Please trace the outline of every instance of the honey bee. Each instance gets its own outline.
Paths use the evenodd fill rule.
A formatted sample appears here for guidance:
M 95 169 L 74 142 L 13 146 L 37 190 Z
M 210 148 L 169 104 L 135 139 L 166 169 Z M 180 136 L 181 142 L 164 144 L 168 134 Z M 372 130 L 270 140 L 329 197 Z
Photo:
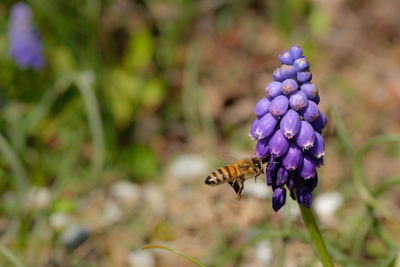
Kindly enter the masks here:
M 262 173 L 264 173 L 262 161 L 257 157 L 252 158 L 246 158 L 239 160 L 233 164 L 222 167 L 211 173 L 205 180 L 205 184 L 214 186 L 227 182 L 235 191 L 237 200 L 241 198 L 241 194 L 243 190 L 245 180 L 254 177 L 256 183 L 257 177 Z

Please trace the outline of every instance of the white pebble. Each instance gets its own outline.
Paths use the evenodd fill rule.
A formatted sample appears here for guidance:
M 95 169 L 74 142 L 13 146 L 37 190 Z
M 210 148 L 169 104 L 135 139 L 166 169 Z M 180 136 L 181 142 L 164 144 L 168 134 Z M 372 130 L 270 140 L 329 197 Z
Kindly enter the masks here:
M 267 199 L 270 194 L 270 188 L 266 186 L 267 185 L 263 182 L 257 181 L 259 182 L 255 183 L 251 180 L 250 180 L 244 185 L 243 195 L 247 196 L 251 196 L 262 199 Z
M 111 201 L 107 201 L 105 204 L 104 209 L 105 216 L 112 222 L 118 222 L 121 218 L 123 213 L 122 212 L 120 208 L 115 202 Z
M 170 167 L 170 172 L 171 176 L 181 180 L 187 180 L 202 177 L 207 172 L 208 166 L 207 162 L 205 161 L 203 157 L 196 155 L 182 155 L 175 159 L 172 163 Z
M 49 218 L 49 223 L 52 228 L 58 231 L 65 227 L 69 221 L 69 217 L 66 213 L 60 212 L 56 212 L 52 214 L 51 214 Z
M 132 267 L 154 267 L 155 265 L 155 261 L 153 255 L 147 250 L 135 250 L 131 252 L 129 256 L 129 265 Z
M 123 204 L 130 205 L 132 205 L 138 202 L 140 198 L 140 187 L 128 181 L 118 181 L 111 185 L 110 189 L 110 193 L 112 197 Z
M 340 208 L 343 203 L 343 199 L 342 195 L 338 192 L 330 192 L 322 194 L 321 194 L 317 196 L 315 200 L 313 205 L 318 215 L 319 216 L 323 218 L 328 219 L 333 216 L 336 211 Z
M 266 240 L 265 240 L 258 242 L 254 247 L 254 254 L 256 259 L 264 265 L 268 265 L 273 259 L 273 254 L 272 247 L 270 241 Z

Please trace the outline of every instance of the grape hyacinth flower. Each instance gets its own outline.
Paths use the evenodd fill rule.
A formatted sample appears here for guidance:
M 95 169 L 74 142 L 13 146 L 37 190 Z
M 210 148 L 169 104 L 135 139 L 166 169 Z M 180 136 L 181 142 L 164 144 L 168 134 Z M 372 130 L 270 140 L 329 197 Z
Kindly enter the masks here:
M 255 113 L 257 117 L 250 132 L 250 136 L 257 141 L 255 154 L 265 162 L 269 162 L 266 170 L 267 184 L 273 188 L 272 204 L 273 208 L 276 212 L 285 204 L 287 192 L 303 206 L 309 208 L 312 203 L 312 191 L 316 187 L 318 179 L 316 168 L 323 164 L 324 152 L 324 140 L 321 134 L 327 123 L 326 117 L 318 107 L 319 100 L 318 89 L 311 81 L 312 77 L 309 63 L 300 46 L 295 45 L 288 51 L 284 51 L 278 56 L 282 65 L 273 72 L 273 81 L 269 83 L 265 89 L 265 98 L 261 99 L 255 107 Z
M 9 25 L 10 53 L 16 63 L 21 69 L 32 68 L 36 70 L 42 69 L 45 65 L 45 59 L 43 55 L 43 45 L 34 25 L 31 8 L 26 4 L 21 2 L 13 5 L 10 12 Z

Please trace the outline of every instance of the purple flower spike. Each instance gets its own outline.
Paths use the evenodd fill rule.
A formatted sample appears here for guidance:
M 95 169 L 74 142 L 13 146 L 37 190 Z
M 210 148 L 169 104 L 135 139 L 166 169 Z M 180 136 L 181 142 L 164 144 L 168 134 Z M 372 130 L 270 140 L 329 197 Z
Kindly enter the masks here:
M 301 121 L 301 126 L 300 130 L 298 134 L 295 138 L 297 144 L 300 148 L 304 149 L 308 149 L 312 147 L 314 143 L 315 135 L 314 129 L 313 128 L 309 122 L 305 121 Z
M 319 115 L 319 110 L 317 104 L 314 104 L 316 103 L 312 101 L 308 101 L 308 106 L 301 111 L 300 112 L 300 113 L 305 121 L 311 122 L 315 120 Z
M 312 83 L 305 83 L 301 85 L 301 91 L 305 93 L 308 99 L 313 99 L 317 96 L 318 92 L 318 88 Z
M 299 187 L 297 191 L 297 196 L 299 203 L 303 205 L 304 207 L 309 208 L 311 207 L 312 203 L 312 196 L 311 191 L 308 187 L 304 186 L 303 187 Z
M 269 107 L 271 102 L 268 98 L 262 98 L 256 105 L 254 111 L 256 116 L 260 118 L 261 117 L 262 117 L 269 111 Z
M 296 81 L 292 79 L 287 79 L 282 82 L 282 86 L 281 89 L 283 94 L 285 95 L 289 95 L 296 91 L 298 89 L 298 85 Z
M 271 155 L 275 157 L 276 158 L 281 156 L 284 154 L 285 154 L 289 147 L 289 142 L 287 138 L 283 135 L 281 130 L 279 128 L 272 136 L 269 143 L 270 151 Z
M 293 138 L 300 130 L 301 126 L 301 121 L 299 116 L 298 113 L 293 110 L 288 110 L 286 114 L 283 117 L 280 123 L 280 129 L 281 129 L 284 136 L 289 139 Z
M 281 207 L 283 207 L 286 201 L 286 190 L 283 188 L 276 188 L 273 193 L 272 199 L 272 203 L 274 211 L 278 211 Z
M 263 164 L 267 164 L 266 171 L 267 185 L 272 187 L 273 192 L 272 203 L 273 209 L 277 212 L 286 202 L 286 186 L 289 191 L 290 197 L 297 201 L 302 205 L 308 208 L 312 205 L 312 193 L 318 182 L 317 168 L 323 165 L 325 147 L 322 131 L 328 122 L 325 116 L 319 109 L 318 104 L 320 100 L 318 89 L 311 81 L 312 77 L 309 63 L 300 46 L 294 45 L 289 51 L 284 51 L 279 55 L 279 59 L 282 63 L 281 67 L 275 70 L 273 74 L 274 82 L 270 83 L 265 89 L 266 98 L 258 102 L 254 111 L 258 118 L 254 123 L 249 135 L 258 140 L 254 154 L 261 158 Z
M 284 79 L 294 78 L 296 75 L 296 70 L 294 66 L 290 65 L 283 65 L 280 67 L 279 74 L 280 72 L 280 77 Z
M 294 60 L 291 54 L 287 51 L 283 51 L 279 56 L 279 60 L 280 60 L 282 64 L 288 65 L 292 65 L 294 61 Z
M 271 135 L 273 132 L 277 124 L 278 120 L 278 119 L 269 113 L 268 113 L 262 117 L 259 121 L 257 125 L 257 127 L 254 133 L 255 138 L 258 140 L 262 139 Z
M 282 158 L 282 164 L 288 171 L 292 171 L 295 170 L 302 164 L 303 160 L 303 156 L 302 151 L 295 143 L 291 143 L 288 150 L 284 156 Z
M 317 132 L 321 133 L 321 132 L 325 127 L 327 123 L 327 119 L 323 112 L 320 109 L 319 111 L 319 115 L 311 124 Z
M 284 77 L 283 79 L 280 72 L 280 68 L 278 68 L 274 70 L 273 73 L 273 80 L 276 81 L 280 82 L 284 80 Z
M 288 180 L 288 172 L 284 167 L 280 167 L 277 172 L 277 181 L 276 183 L 278 187 L 283 186 Z
M 257 119 L 255 119 L 252 125 L 252 127 L 250 131 L 249 135 L 253 140 L 257 140 L 256 135 L 255 137 L 255 132 L 258 125 L 259 119 L 258 117 Z
M 314 157 L 318 159 L 324 156 L 325 152 L 325 147 L 324 140 L 320 133 L 316 132 L 315 133 L 314 145 L 309 150 L 310 154 L 314 156 Z
M 289 103 L 289 101 L 287 97 L 282 95 L 278 95 L 280 96 L 275 97 L 272 101 L 269 108 L 269 112 L 276 117 L 284 115 L 288 109 Z
M 303 158 L 303 162 L 298 171 L 299 174 L 302 178 L 307 179 L 308 179 L 314 176 L 316 172 L 316 163 L 317 165 L 315 158 L 308 154 L 305 154 Z
M 293 65 L 296 70 L 296 71 L 300 71 L 309 69 L 310 66 L 309 63 L 305 57 L 302 57 L 296 60 L 295 61 Z
M 270 155 L 270 151 L 269 144 L 270 139 L 269 136 L 258 141 L 256 146 L 255 155 L 261 159 L 262 159 Z
M 36 70 L 42 69 L 45 65 L 45 58 L 43 54 L 43 44 L 33 21 L 31 7 L 24 3 L 18 3 L 13 5 L 10 12 L 9 25 L 10 53 L 16 63 L 21 69 L 32 68 Z
M 312 77 L 312 73 L 308 70 L 305 70 L 297 72 L 296 77 L 298 82 L 303 83 L 311 81 Z
M 281 85 L 281 83 L 279 82 L 274 81 L 274 82 L 269 83 L 265 89 L 264 90 L 265 96 L 270 99 L 272 99 L 282 94 Z
M 290 50 L 290 54 L 291 54 L 294 60 L 295 60 L 301 57 L 303 53 L 303 51 L 301 47 L 297 45 L 293 45 L 295 46 L 292 46 Z
M 306 95 L 301 91 L 297 91 L 290 96 L 290 100 L 289 100 L 291 108 L 297 111 L 299 111 L 306 107 L 308 103 L 308 100 Z

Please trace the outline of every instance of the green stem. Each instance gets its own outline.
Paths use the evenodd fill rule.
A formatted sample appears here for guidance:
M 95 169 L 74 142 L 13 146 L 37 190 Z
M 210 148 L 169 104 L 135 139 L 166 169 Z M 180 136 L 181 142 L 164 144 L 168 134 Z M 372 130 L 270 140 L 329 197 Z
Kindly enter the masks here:
M 178 255 L 182 256 L 193 263 L 200 267 L 206 267 L 205 265 L 201 263 L 191 256 L 181 251 L 167 246 L 159 245 L 146 245 L 141 248 L 142 250 L 155 248 L 167 250 Z
M 327 250 L 325 243 L 321 234 L 317 223 L 312 210 L 311 208 L 306 208 L 299 203 L 298 203 L 300 208 L 303 220 L 306 226 L 311 238 L 311 240 L 323 266 L 327 267 L 332 267 L 334 266 L 330 257 Z
M 0 254 L 2 255 L 10 262 L 15 266 L 18 267 L 25 267 L 25 265 L 12 253 L 9 249 L 2 245 L 0 245 Z

